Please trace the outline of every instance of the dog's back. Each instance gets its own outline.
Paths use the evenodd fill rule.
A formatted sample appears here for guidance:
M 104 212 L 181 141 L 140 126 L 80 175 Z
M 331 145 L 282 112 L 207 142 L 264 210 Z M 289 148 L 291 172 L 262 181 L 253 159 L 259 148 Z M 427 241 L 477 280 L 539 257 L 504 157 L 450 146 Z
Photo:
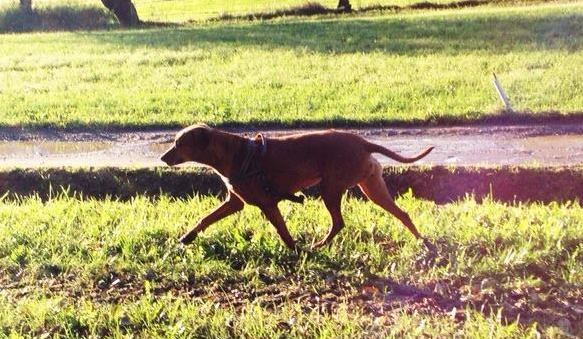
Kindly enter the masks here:
M 273 139 L 276 149 L 280 147 L 282 154 L 293 154 L 305 161 L 311 160 L 315 163 L 321 163 L 324 165 L 331 162 L 336 166 L 340 163 L 348 165 L 348 162 L 356 162 L 363 161 L 370 157 L 371 153 L 379 153 L 399 162 L 404 163 L 410 163 L 418 160 L 430 153 L 433 148 L 432 146 L 421 153 L 413 157 L 404 157 L 394 152 L 383 146 L 372 143 L 360 136 L 352 133 L 332 130 L 313 132 L 291 135 Z

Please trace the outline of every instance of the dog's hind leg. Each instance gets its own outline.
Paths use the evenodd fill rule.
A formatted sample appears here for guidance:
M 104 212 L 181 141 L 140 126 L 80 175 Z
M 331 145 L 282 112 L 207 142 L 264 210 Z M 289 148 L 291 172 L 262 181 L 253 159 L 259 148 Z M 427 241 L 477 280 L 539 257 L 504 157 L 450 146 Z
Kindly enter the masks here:
M 319 248 L 329 243 L 334 237 L 344 226 L 344 222 L 343 218 L 341 214 L 341 204 L 342 194 L 344 193 L 344 189 L 339 189 L 330 185 L 325 184 L 327 183 L 322 183 L 321 188 L 321 195 L 325 205 L 329 212 L 332 220 L 332 224 L 326 236 L 320 241 L 314 245 L 314 248 Z
M 358 184 L 363 193 L 372 201 L 399 219 L 417 239 L 423 239 L 408 214 L 398 207 L 390 195 L 385 182 L 382 176 L 382 166 L 375 160 L 370 160 L 375 162 L 373 172 Z
M 211 224 L 220 220 L 243 209 L 244 205 L 243 201 L 237 196 L 235 194 L 229 193 L 229 195 L 225 201 L 208 215 L 203 218 L 199 221 L 195 227 L 185 234 L 180 238 L 180 242 L 184 244 L 188 244 L 192 242 L 200 232 L 204 231 Z

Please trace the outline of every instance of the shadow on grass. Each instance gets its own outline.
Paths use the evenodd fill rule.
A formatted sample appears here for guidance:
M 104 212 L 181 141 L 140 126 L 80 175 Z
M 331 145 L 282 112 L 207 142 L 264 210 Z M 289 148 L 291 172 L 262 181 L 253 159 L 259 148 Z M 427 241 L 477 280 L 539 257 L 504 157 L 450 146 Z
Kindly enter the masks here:
M 331 314 L 339 304 L 346 301 L 368 314 L 389 315 L 396 311 L 412 314 L 427 314 L 448 316 L 457 321 L 469 320 L 467 310 L 478 312 L 489 318 L 496 316 L 505 325 L 515 323 L 526 326 L 537 324 L 543 328 L 555 326 L 565 319 L 575 324 L 580 324 L 583 317 L 580 312 L 573 312 L 581 307 L 580 299 L 581 293 L 578 285 L 565 281 L 560 273 L 562 264 L 568 260 L 568 255 L 576 250 L 582 239 L 578 236 L 565 242 L 562 255 L 552 257 L 551 262 L 539 261 L 515 265 L 503 272 L 490 272 L 477 276 L 454 276 L 450 278 L 432 279 L 419 284 L 415 278 L 397 281 L 388 276 L 380 276 L 367 270 L 366 264 L 344 262 L 324 251 L 304 252 L 298 256 L 290 252 L 279 253 L 257 252 L 243 250 L 233 257 L 232 246 L 213 239 L 198 243 L 206 254 L 210 244 L 213 250 L 219 246 L 223 254 L 218 256 L 214 254 L 204 258 L 228 262 L 232 269 L 238 270 L 250 263 L 257 264 L 257 259 L 266 264 L 275 263 L 286 273 L 273 278 L 257 270 L 257 278 L 265 284 L 265 288 L 247 287 L 245 279 L 234 279 L 221 285 L 221 291 L 200 291 L 201 295 L 213 294 L 226 304 L 242 305 L 249 300 L 258 300 L 261 306 L 275 308 L 287 302 L 297 302 L 307 309 L 318 309 Z M 452 255 L 462 250 L 477 256 L 484 256 L 490 248 L 490 243 L 459 244 L 443 239 L 437 241 L 438 251 L 434 253 L 420 251 L 414 266 L 421 272 L 428 269 L 450 265 Z M 536 288 L 521 283 L 529 279 L 540 279 L 543 283 Z M 305 261 L 312 263 L 309 272 L 296 270 Z M 578 334 L 583 329 L 581 325 L 575 325 L 571 330 Z M 357 268 L 365 270 L 360 276 L 345 272 L 354 272 Z M 430 261 L 419 260 L 428 256 L 432 257 Z M 501 246 L 511 247 L 517 245 L 509 243 Z M 291 280 L 294 287 L 290 289 Z
M 405 6 L 391 5 L 373 5 L 362 7 L 358 9 L 349 11 L 343 8 L 328 8 L 317 2 L 308 2 L 302 5 L 272 11 L 241 14 L 231 14 L 227 13 L 214 18 L 209 19 L 209 21 L 251 20 L 268 20 L 282 17 L 293 16 L 314 16 L 319 15 L 342 14 L 348 13 L 353 14 L 365 14 L 370 12 L 389 11 L 395 11 L 423 9 L 448 9 L 469 7 L 473 7 L 488 4 L 490 1 L 480 0 L 464 0 L 462 1 L 456 1 L 448 3 L 435 3 L 424 1 Z
M 579 51 L 582 47 L 582 39 L 578 39 L 580 23 L 583 19 L 583 13 L 558 11 L 541 14 L 524 15 L 520 13 L 466 14 L 447 16 L 430 16 L 395 18 L 391 17 L 358 18 L 354 17 L 338 20 L 257 22 L 253 23 L 242 22 L 225 25 L 213 24 L 195 27 L 185 27 L 177 29 L 158 28 L 126 31 L 84 33 L 87 38 L 111 44 L 118 44 L 129 48 L 145 46 L 164 49 L 180 49 L 186 46 L 196 46 L 200 48 L 230 47 L 235 48 L 256 48 L 268 50 L 289 49 L 320 53 L 340 53 L 377 52 L 396 55 L 413 56 L 434 54 L 457 55 L 472 53 L 486 53 L 493 54 L 550 50 Z
M 105 9 L 94 7 L 78 7 L 57 6 L 53 7 L 36 9 L 30 13 L 23 12 L 18 7 L 10 7 L 0 11 L 0 33 L 11 32 L 54 31 L 89 30 L 93 30 L 109 28 L 118 26 L 115 18 Z
M 412 119 L 408 120 L 396 119 L 371 119 L 365 120 L 349 118 L 351 117 L 312 120 L 292 119 L 286 121 L 271 119 L 238 121 L 234 120 L 215 123 L 206 121 L 214 127 L 231 130 L 279 129 L 344 128 L 406 128 L 468 126 L 548 124 L 583 124 L 583 112 L 518 112 L 508 114 L 504 111 L 489 113 L 476 113 L 464 116 L 446 115 L 432 117 L 428 119 Z M 168 129 L 180 129 L 188 125 L 170 120 L 164 123 L 149 124 L 131 123 L 127 124 L 103 122 L 98 123 L 71 122 L 64 126 L 49 122 L 29 123 L 14 125 L 0 123 L 0 134 L 6 140 L 17 140 L 28 133 L 41 133 L 45 139 L 53 140 L 55 135 L 66 132 L 78 133 L 83 132 L 103 133 L 122 132 L 135 132 Z
M 95 7 L 63 6 L 56 6 L 45 8 L 38 8 L 30 13 L 23 12 L 20 8 L 12 6 L 0 11 L 0 33 L 5 33 L 41 31 L 97 30 L 115 27 L 119 27 L 115 18 L 107 9 Z M 251 20 L 266 20 L 288 16 L 307 16 L 344 13 L 344 10 L 332 9 L 315 2 L 309 2 L 303 5 L 267 12 L 252 13 L 241 15 L 224 14 L 216 18 L 212 18 L 208 21 Z M 480 5 L 488 3 L 482 0 L 465 0 L 446 4 L 436 4 L 428 2 L 422 2 L 403 7 L 397 6 L 383 6 L 379 5 L 366 7 L 350 12 L 354 14 L 385 10 L 396 11 L 406 9 L 441 9 L 467 7 Z M 171 27 L 176 28 L 182 26 L 176 23 L 158 22 L 141 22 L 140 28 L 166 28 Z
M 451 167 L 435 166 L 430 168 L 418 167 L 387 167 L 384 172 L 384 178 L 390 191 L 398 196 L 411 190 L 415 197 L 432 201 L 441 204 L 457 201 L 471 195 L 478 201 L 485 199 L 510 203 L 525 202 L 540 202 L 545 203 L 575 201 L 580 201 L 583 196 L 583 167 L 517 167 L 507 166 L 495 168 L 479 167 Z M 0 195 L 2 199 L 17 200 L 24 196 L 37 196 L 44 200 L 63 194 L 70 196 L 100 199 L 111 197 L 125 201 L 142 195 L 154 198 L 164 195 L 181 198 L 197 195 L 213 195 L 221 197 L 225 194 L 224 182 L 212 171 L 199 169 L 179 170 L 158 167 L 142 169 L 117 168 L 81 169 L 42 168 L 36 169 L 7 169 L 0 171 Z M 313 187 L 304 191 L 306 195 L 314 197 L 320 196 L 318 187 Z M 349 195 L 363 197 L 359 190 L 351 189 Z

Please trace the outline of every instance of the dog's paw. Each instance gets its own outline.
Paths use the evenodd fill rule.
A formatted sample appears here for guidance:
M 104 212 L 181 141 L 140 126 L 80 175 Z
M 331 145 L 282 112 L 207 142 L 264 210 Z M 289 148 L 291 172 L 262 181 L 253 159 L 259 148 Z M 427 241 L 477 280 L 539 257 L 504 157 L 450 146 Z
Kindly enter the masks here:
M 183 245 L 187 245 L 191 243 L 196 239 L 197 235 L 197 233 L 193 232 L 189 232 L 181 237 L 179 240 Z
M 327 243 L 323 240 L 312 244 L 311 246 L 311 250 L 318 250 L 324 247 Z
M 432 253 L 437 254 L 437 248 L 432 242 L 425 238 L 423 240 L 423 244 L 426 250 Z
M 418 240 L 422 242 L 423 246 L 422 245 L 423 250 L 419 252 L 419 253 L 416 259 L 416 265 L 419 267 L 426 267 L 443 266 L 448 263 L 446 261 L 443 257 L 440 257 L 436 245 L 429 240 L 425 238 Z

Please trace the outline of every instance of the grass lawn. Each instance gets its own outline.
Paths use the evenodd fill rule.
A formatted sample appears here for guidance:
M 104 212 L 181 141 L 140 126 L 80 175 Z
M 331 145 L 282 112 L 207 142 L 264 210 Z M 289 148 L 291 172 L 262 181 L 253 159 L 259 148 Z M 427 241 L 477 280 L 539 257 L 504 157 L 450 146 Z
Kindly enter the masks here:
M 200 121 L 216 124 L 242 123 L 325 124 L 343 121 L 358 122 L 417 122 L 479 119 L 502 108 L 491 84 L 491 73 L 495 72 L 507 90 L 515 109 L 537 113 L 552 111 L 579 112 L 583 106 L 583 73 L 576 71 L 583 68 L 581 22 L 583 18 L 583 3 L 560 3 L 520 7 L 486 7 L 458 10 L 409 12 L 398 14 L 287 19 L 264 22 L 236 22 L 189 25 L 172 28 L 0 35 L 0 125 L 57 126 L 175 126 Z
M 219 201 L 213 197 L 198 197 L 182 200 L 136 198 L 127 202 L 56 197 L 44 203 L 35 197 L 0 202 L 0 334 L 121 335 L 201 337 L 245 336 L 270 338 L 279 335 L 298 337 L 349 337 L 418 336 L 522 337 L 553 336 L 566 332 L 582 336 L 583 246 L 583 209 L 579 203 L 509 205 L 487 201 L 480 205 L 471 199 L 442 206 L 406 196 L 397 202 L 409 212 L 421 231 L 437 244 L 438 256 L 431 261 L 402 225 L 372 204 L 351 197 L 343 201 L 347 225 L 329 248 L 316 252 L 293 253 L 285 249 L 271 226 L 252 207 L 211 227 L 187 248 L 177 243 L 177 237 Z M 281 204 L 291 232 L 303 248 L 326 233 L 329 218 L 320 201 L 309 199 L 304 206 Z

